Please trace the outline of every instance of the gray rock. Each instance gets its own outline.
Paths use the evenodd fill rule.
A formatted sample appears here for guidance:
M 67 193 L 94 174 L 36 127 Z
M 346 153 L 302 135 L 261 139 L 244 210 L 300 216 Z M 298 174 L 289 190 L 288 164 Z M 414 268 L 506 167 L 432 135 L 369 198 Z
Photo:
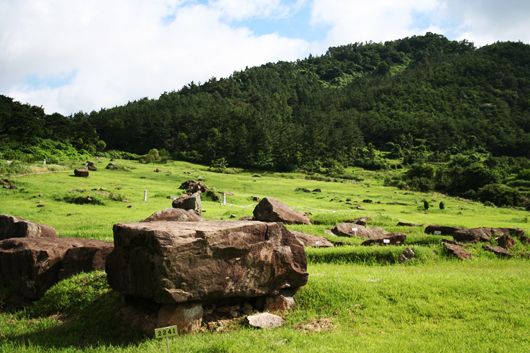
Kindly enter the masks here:
M 246 317 L 247 323 L 252 327 L 263 329 L 267 329 L 281 327 L 285 321 L 280 316 L 269 313 L 258 313 L 260 314 L 251 315 Z

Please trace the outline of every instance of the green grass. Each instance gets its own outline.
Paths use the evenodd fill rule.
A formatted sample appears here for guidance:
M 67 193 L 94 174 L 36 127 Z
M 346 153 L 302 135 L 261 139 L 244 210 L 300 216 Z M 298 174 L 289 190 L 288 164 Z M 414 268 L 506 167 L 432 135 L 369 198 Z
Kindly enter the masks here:
M 530 233 L 529 212 L 512 209 L 487 207 L 480 204 L 435 193 L 408 192 L 383 186 L 384 173 L 352 169 L 348 171 L 363 181 L 331 182 L 308 180 L 304 174 L 240 172 L 236 174 L 211 173 L 207 167 L 181 162 L 162 164 L 142 164 L 132 161 L 117 161 L 125 170 L 104 170 L 108 160 L 102 160 L 88 178 L 75 178 L 64 172 L 10 177 L 19 187 L 14 190 L 0 189 L 0 213 L 11 214 L 54 226 L 60 235 L 112 240 L 112 224 L 138 221 L 171 204 L 169 197 L 180 195 L 178 187 L 184 180 L 202 178 L 209 187 L 232 193 L 225 207 L 218 202 L 202 201 L 206 219 L 227 219 L 233 214 L 237 217 L 250 216 L 256 203 L 251 197 L 273 196 L 301 211 L 310 213 L 313 225 L 293 225 L 288 228 L 327 237 L 348 245 L 329 249 L 308 249 L 310 282 L 296 294 L 297 309 L 286 316 L 287 324 L 282 328 L 265 332 L 237 326 L 223 333 L 202 333 L 175 338 L 171 342 L 171 352 L 530 352 L 530 261 L 522 255 L 529 252 L 529 247 L 518 242 L 514 251 L 518 256 L 512 260 L 499 259 L 482 249 L 482 244 L 467 245 L 474 259 L 462 263 L 445 254 L 440 244 L 442 237 L 425 235 L 422 227 L 397 227 L 398 220 L 422 224 L 441 224 L 470 227 L 482 226 L 519 227 Z M 59 283 L 29 308 L 13 312 L 0 312 L 0 352 L 163 352 L 165 342 L 142 337 L 128 328 L 127 323 L 117 321 L 115 313 L 122 304 L 121 297 L 107 287 L 104 272 L 78 275 Z M 360 246 L 361 239 L 337 237 L 328 233 L 335 223 L 363 216 L 372 217 L 371 225 L 380 226 L 390 231 L 407 234 L 407 245 L 398 247 Z M 301 325 L 322 318 L 331 320 L 333 328 L 323 332 L 306 332 L 299 329 Z M 405 246 L 412 247 L 418 257 L 405 264 L 395 263 Z M 102 201 L 103 205 L 77 204 L 66 202 L 81 195 L 94 197 Z M 433 207 L 427 212 L 422 209 L 422 199 L 430 200 Z M 297 188 L 322 189 L 321 193 L 301 193 Z M 447 209 L 439 210 L 436 206 L 443 199 Z M 144 190 L 148 190 L 148 202 L 143 201 Z M 0 294 L 0 310 L 2 306 L 2 288 Z M 354 209 L 360 204 L 365 210 Z

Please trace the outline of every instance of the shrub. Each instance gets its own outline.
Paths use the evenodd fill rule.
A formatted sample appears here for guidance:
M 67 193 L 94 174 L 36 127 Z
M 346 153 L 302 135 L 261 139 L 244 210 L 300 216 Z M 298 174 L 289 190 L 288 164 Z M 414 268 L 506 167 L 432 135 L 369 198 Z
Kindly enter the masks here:
M 505 185 L 501 184 L 489 184 L 481 188 L 480 188 L 476 194 L 477 199 L 484 203 L 488 201 L 498 206 L 516 206 L 522 204 L 522 195 L 515 189 Z

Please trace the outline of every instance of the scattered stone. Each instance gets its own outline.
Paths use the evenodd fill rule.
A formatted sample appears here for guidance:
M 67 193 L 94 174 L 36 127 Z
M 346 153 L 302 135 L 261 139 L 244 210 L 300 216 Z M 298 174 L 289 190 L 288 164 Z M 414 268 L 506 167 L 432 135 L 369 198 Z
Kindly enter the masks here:
M 24 298 L 32 300 L 37 299 L 43 295 L 46 290 L 61 279 L 83 271 L 91 271 L 97 269 L 102 269 L 102 263 L 112 244 L 95 240 L 68 238 L 13 238 L 0 241 L 0 283 L 8 286 L 18 294 Z
M 187 195 L 188 194 L 194 194 L 198 192 L 204 193 L 208 190 L 207 186 L 202 182 L 200 181 L 188 180 L 184 182 L 179 186 L 179 189 L 186 190 Z
M 254 219 L 267 222 L 282 222 L 288 224 L 310 224 L 309 218 L 303 214 L 292 209 L 279 201 L 272 198 L 266 197 L 260 201 L 253 211 Z
M 361 202 L 366 203 L 373 203 L 373 200 L 369 199 L 365 199 Z
M 7 179 L 0 179 L 0 184 L 3 188 L 8 189 L 15 189 L 17 188 L 14 182 Z
M 235 219 L 237 216 L 234 214 L 230 214 L 229 217 L 229 219 Z
M 424 232 L 427 234 L 442 235 L 447 235 L 452 236 L 454 233 L 462 228 L 450 226 L 434 225 L 430 225 L 425 228 Z
M 392 205 L 407 206 L 410 204 L 403 202 L 390 201 L 392 202 L 386 202 L 387 205 Z
M 490 241 L 495 232 L 493 228 L 469 228 L 465 229 L 461 229 L 457 231 L 452 235 L 454 239 L 459 242 L 473 242 L 484 241 L 482 242 Z
M 415 258 L 415 253 L 412 248 L 405 248 L 398 258 L 398 262 L 400 263 L 404 263 Z
M 154 213 L 150 216 L 142 221 L 141 222 L 169 221 L 178 222 L 197 222 L 203 219 L 194 212 L 196 211 L 191 210 L 187 210 L 180 208 L 168 208 Z
M 34 223 L 20 218 L 8 215 L 0 215 L 0 240 L 11 238 L 20 238 L 55 237 L 57 236 L 56 230 L 52 227 L 47 225 Z
M 246 317 L 247 323 L 252 327 L 263 329 L 267 329 L 281 327 L 285 321 L 280 316 L 269 313 L 258 313 L 260 314 L 250 315 Z
M 159 173 L 162 171 L 158 168 L 155 168 L 154 171 L 155 173 Z
M 333 329 L 334 327 L 332 320 L 328 318 L 321 318 L 305 323 L 299 324 L 294 328 L 300 331 L 309 332 L 318 332 L 329 331 Z
M 373 237 L 363 242 L 361 245 L 365 246 L 374 245 L 399 245 L 404 243 L 406 239 L 406 235 L 404 234 L 395 233 L 391 233 L 383 236 Z
M 200 216 L 202 212 L 201 194 L 199 192 L 189 195 L 184 195 L 172 201 L 172 208 L 178 208 L 186 210 L 193 210 L 196 214 Z
M 344 222 L 346 223 L 351 223 L 359 225 L 366 226 L 367 224 L 371 219 L 370 217 L 360 217 L 352 220 L 348 220 Z
M 492 252 L 499 256 L 508 257 L 512 257 L 512 255 L 509 251 L 502 247 L 498 246 L 484 245 L 484 247 L 483 248 L 488 251 Z
M 306 258 L 303 246 L 282 224 L 274 223 L 229 221 L 204 221 L 200 222 L 161 222 L 126 224 L 114 225 L 114 251 L 109 255 L 106 265 L 107 278 L 111 287 L 124 295 L 149 299 L 162 304 L 171 304 L 194 301 L 213 302 L 226 298 L 251 298 L 278 294 L 281 289 L 288 288 L 294 291 L 307 283 Z
M 94 162 L 90 161 L 87 161 L 86 164 L 86 168 L 90 171 L 97 171 L 97 167 Z
M 184 334 L 198 331 L 201 327 L 203 315 L 203 306 L 199 303 L 188 303 L 190 304 L 168 305 L 162 305 L 158 312 L 157 327 L 164 327 L 176 325 L 179 334 Z
M 89 170 L 84 168 L 78 168 L 74 170 L 74 176 L 79 177 L 88 177 L 89 175 Z
M 253 196 L 251 197 L 252 201 L 257 202 L 261 201 L 260 200 L 260 198 L 256 196 Z
M 311 190 L 306 188 L 301 188 L 299 187 L 294 190 L 297 192 L 311 193 Z
M 355 208 L 357 210 L 365 210 L 365 208 L 360 205 L 356 205 Z
M 110 170 L 118 170 L 119 168 L 119 166 L 111 162 L 109 162 L 105 168 L 105 169 Z
M 504 248 L 506 249 L 510 249 L 514 247 L 515 245 L 515 241 L 512 237 L 507 234 L 506 234 L 497 239 L 497 244 L 498 244 Z
M 454 243 L 448 242 L 443 242 L 443 245 L 446 251 L 457 257 L 461 260 L 465 260 L 469 259 L 473 256 L 468 252 L 461 246 Z
M 134 206 L 132 205 L 127 205 L 127 208 L 132 208 Z
M 415 227 L 420 227 L 424 225 L 420 224 L 415 224 L 415 223 L 399 221 L 397 224 L 397 226 Z
M 323 191 L 319 188 L 315 188 L 317 189 L 313 189 L 312 192 L 316 193 L 320 193 Z
M 303 247 L 333 247 L 334 245 L 330 241 L 323 237 L 320 237 L 300 232 L 296 231 L 290 231 L 296 238 L 298 240 L 305 246 Z
M 386 235 L 387 232 L 384 229 L 377 227 L 368 228 L 364 226 L 353 223 L 339 223 L 330 231 L 334 234 L 338 236 L 354 237 L 369 238 L 375 238 Z
M 285 296 L 281 294 L 280 295 L 272 296 L 267 297 L 265 301 L 265 310 L 271 312 L 283 312 L 290 311 L 294 308 L 295 304 L 294 298 L 291 296 Z

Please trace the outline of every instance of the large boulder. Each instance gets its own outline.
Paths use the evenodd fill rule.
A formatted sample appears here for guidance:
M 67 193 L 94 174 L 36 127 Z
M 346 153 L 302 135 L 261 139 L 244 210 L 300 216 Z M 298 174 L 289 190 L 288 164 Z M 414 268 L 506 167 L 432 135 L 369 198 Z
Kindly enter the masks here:
M 89 170 L 85 168 L 78 168 L 74 170 L 74 176 L 79 177 L 88 177 L 89 175 Z
M 371 238 L 363 242 L 361 245 L 367 246 L 370 245 L 400 245 L 404 243 L 406 239 L 406 235 L 404 234 L 394 233 L 390 233 L 385 235 Z
M 201 220 L 200 216 L 192 210 L 187 210 L 179 208 L 168 208 L 154 213 L 150 216 L 141 222 L 167 221 L 180 222 L 196 222 Z
M 61 279 L 80 272 L 86 272 L 98 269 L 103 269 L 106 255 L 110 252 L 112 244 L 95 240 L 68 238 L 13 238 L 0 241 L 0 283 L 10 287 L 16 293 L 24 298 L 32 300 L 37 299 L 50 287 Z
M 462 228 L 450 226 L 436 225 L 430 225 L 425 228 L 424 232 L 427 234 L 440 235 L 447 235 L 452 236 L 454 233 Z
M 200 216 L 202 212 L 202 208 L 201 195 L 200 193 L 195 193 L 191 195 L 184 195 L 172 201 L 172 208 L 178 208 L 186 210 L 193 210 L 196 214 Z
M 149 299 L 159 304 L 170 304 L 199 301 L 206 303 L 231 298 L 238 299 L 274 295 L 287 288 L 294 290 L 307 283 L 306 260 L 303 246 L 282 224 L 274 223 L 235 221 L 231 222 L 215 221 L 204 221 L 200 222 L 160 222 L 125 224 L 114 225 L 114 250 L 107 259 L 106 268 L 108 281 L 111 287 L 127 296 Z
M 295 237 L 298 240 L 305 246 L 303 247 L 332 247 L 335 245 L 328 240 L 326 238 L 312 235 L 296 231 L 291 231 L 291 232 Z
M 292 209 L 288 206 L 275 199 L 267 197 L 260 201 L 253 211 L 254 218 L 257 220 L 267 222 L 280 222 L 288 224 L 310 224 L 309 218 L 305 215 Z
M 375 238 L 384 236 L 388 233 L 383 229 L 378 227 L 371 227 L 369 228 L 358 224 L 352 223 L 339 223 L 330 231 L 334 234 L 338 236 L 352 237 L 369 238 Z
M 466 229 L 461 229 L 453 233 L 453 237 L 456 241 L 464 243 L 467 242 L 477 242 L 481 241 L 485 242 L 490 241 L 493 234 L 492 228 L 464 228 Z
M 0 215 L 0 240 L 11 238 L 19 238 L 26 237 L 30 238 L 43 237 L 56 237 L 56 230 L 52 227 L 47 225 L 34 223 L 21 218 L 8 215 Z

